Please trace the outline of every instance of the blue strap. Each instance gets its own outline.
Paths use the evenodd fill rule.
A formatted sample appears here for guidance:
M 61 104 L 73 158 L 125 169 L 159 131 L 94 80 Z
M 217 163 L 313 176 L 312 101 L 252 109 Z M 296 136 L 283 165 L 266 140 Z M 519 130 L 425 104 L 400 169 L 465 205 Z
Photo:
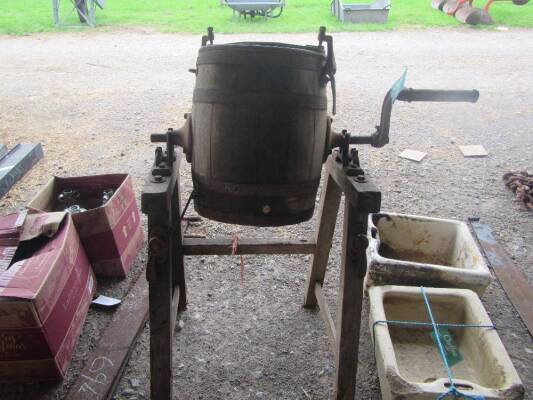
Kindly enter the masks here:
M 481 400 L 485 400 L 485 397 L 481 395 L 472 395 L 461 392 L 458 390 L 454 383 L 454 378 L 450 367 L 445 356 L 444 347 L 441 341 L 439 333 L 439 327 L 464 328 L 481 328 L 496 329 L 493 325 L 459 324 L 436 323 L 433 314 L 425 288 L 421 286 L 421 291 L 423 296 L 425 305 L 431 322 L 430 323 L 415 321 L 385 320 L 379 320 L 374 322 L 372 326 L 372 332 L 374 347 L 375 345 L 375 328 L 378 324 L 397 325 L 414 328 L 425 327 L 431 327 L 435 334 L 440 356 L 443 361 L 448 377 L 450 389 L 438 396 L 436 400 L 443 400 L 452 395 L 454 399 Z
M 448 395 L 452 395 L 454 399 L 465 398 L 463 399 L 480 400 L 485 400 L 485 396 L 480 396 L 470 395 L 460 392 L 456 387 L 454 383 L 454 377 L 445 355 L 444 347 L 441 341 L 438 326 L 435 322 L 432 310 L 430 305 L 429 300 L 424 287 L 420 287 L 421 291 L 424 298 L 425 305 L 432 324 L 441 358 L 443 361 L 448 377 L 450 385 L 450 389 L 446 392 L 437 397 L 437 400 L 445 399 Z
M 444 400 L 448 395 L 452 395 L 454 399 L 461 399 L 461 398 L 473 400 L 485 400 L 485 397 L 481 395 L 471 395 L 463 393 L 457 390 L 455 386 L 452 386 L 448 391 L 438 396 L 436 400 Z

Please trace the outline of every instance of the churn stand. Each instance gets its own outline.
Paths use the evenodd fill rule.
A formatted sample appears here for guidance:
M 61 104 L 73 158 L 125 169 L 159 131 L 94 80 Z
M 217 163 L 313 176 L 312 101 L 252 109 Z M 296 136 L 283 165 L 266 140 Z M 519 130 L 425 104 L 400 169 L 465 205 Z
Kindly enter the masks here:
M 319 307 L 336 360 L 336 375 L 334 379 L 334 398 L 353 400 L 355 393 L 364 277 L 366 273 L 367 223 L 369 214 L 380 211 L 381 193 L 367 177 L 359 162 L 358 150 L 349 145 L 369 144 L 375 147 L 381 147 L 388 143 L 392 105 L 396 101 L 435 101 L 476 102 L 479 96 L 478 91 L 448 90 L 417 90 L 404 88 L 405 72 L 386 94 L 382 107 L 380 123 L 373 134 L 364 136 L 353 136 L 345 131 L 338 133 L 331 130 L 331 118 L 327 123 L 328 146 L 325 164 L 326 171 L 318 211 L 318 224 L 314 237 L 307 241 L 264 238 L 260 240 L 240 238 L 236 254 L 311 254 L 311 259 L 305 287 L 304 307 Z M 187 137 L 190 126 L 190 115 L 186 115 L 187 121 L 183 128 L 151 136 L 152 142 L 165 142 L 165 149 L 158 147 L 155 154 L 155 161 L 142 192 L 142 210 L 148 217 L 148 255 L 147 276 L 149 291 L 151 399 L 168 400 L 172 398 L 172 346 L 177 313 L 185 310 L 187 302 L 184 256 L 232 254 L 232 238 L 205 239 L 184 238 L 182 224 L 184 211 L 180 203 L 180 189 L 179 174 L 182 151 L 174 149 L 177 144 L 187 149 Z M 337 322 L 332 318 L 322 289 L 342 194 L 345 196 L 343 219 L 341 269 L 337 308 Z M 326 42 L 329 54 L 333 54 L 332 37 L 325 34 L 325 28 L 320 28 L 319 43 Z M 201 41 L 203 46 L 213 42 L 213 32 L 211 28 Z M 334 58 L 329 57 L 327 67 L 333 75 L 336 69 Z M 335 83 L 331 74 L 330 82 Z

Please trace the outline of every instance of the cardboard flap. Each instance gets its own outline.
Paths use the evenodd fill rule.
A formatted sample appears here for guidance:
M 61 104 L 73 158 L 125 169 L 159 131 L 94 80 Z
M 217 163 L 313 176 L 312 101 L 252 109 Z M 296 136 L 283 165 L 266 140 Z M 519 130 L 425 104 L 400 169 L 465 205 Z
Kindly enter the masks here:
M 66 212 L 53 212 L 47 213 L 31 214 L 27 215 L 26 220 L 23 226 L 23 230 L 20 237 L 20 241 L 25 241 L 33 239 L 43 235 L 49 238 L 53 237 L 57 233 L 58 229 L 66 214 Z
M 27 211 L 23 209 L 23 211 L 7 215 L 0 218 L 0 246 L 4 246 L 11 245 L 14 243 L 18 243 L 18 240 L 27 215 Z
M 5 269 L 0 272 L 0 297 L 33 299 L 39 291 L 43 281 L 53 267 L 58 256 L 58 252 L 62 247 L 65 239 L 66 229 L 58 230 L 67 213 L 63 212 L 51 213 L 27 214 L 20 231 L 17 245 L 11 249 L 10 257 L 5 256 L 4 261 L 9 260 Z
M 23 225 L 27 215 L 27 211 L 24 211 L 11 214 L 0 218 L 0 274 L 8 268 L 13 258 L 20 241 L 21 234 L 23 229 Z

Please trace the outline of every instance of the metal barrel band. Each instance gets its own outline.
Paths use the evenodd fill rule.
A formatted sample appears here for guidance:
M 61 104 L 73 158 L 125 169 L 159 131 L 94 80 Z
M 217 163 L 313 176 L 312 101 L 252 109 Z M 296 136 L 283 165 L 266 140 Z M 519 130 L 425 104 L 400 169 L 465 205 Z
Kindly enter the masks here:
M 413 328 L 431 327 L 435 335 L 440 357 L 443 361 L 448 377 L 449 384 L 450 386 L 448 390 L 437 397 L 436 400 L 443 400 L 450 396 L 455 399 L 485 400 L 484 396 L 471 395 L 459 391 L 455 385 L 453 374 L 445 356 L 444 347 L 441 341 L 439 333 L 439 327 L 446 328 L 450 327 L 463 329 L 466 328 L 474 328 L 497 329 L 494 325 L 460 324 L 436 323 L 433 314 L 425 288 L 421 287 L 421 291 L 424 301 L 431 323 L 415 321 L 387 320 L 379 320 L 374 322 L 372 326 L 372 337 L 374 348 L 374 355 L 375 353 L 375 327 L 379 324 L 396 325 Z

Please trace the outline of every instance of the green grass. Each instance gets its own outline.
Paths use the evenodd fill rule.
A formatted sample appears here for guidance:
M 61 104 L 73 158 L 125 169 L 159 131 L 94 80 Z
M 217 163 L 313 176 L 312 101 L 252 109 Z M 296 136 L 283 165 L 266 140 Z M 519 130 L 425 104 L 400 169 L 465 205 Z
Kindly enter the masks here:
M 219 0 L 107 0 L 106 9 L 97 11 L 97 24 L 99 28 L 142 26 L 154 27 L 160 31 L 201 33 L 208 26 L 214 26 L 216 31 L 222 33 L 245 32 L 303 32 L 316 31 L 318 26 L 326 25 L 329 31 L 370 31 L 394 29 L 455 26 L 462 25 L 457 20 L 431 8 L 429 0 L 393 0 L 388 23 L 383 25 L 375 24 L 356 25 L 352 24 L 343 24 L 331 16 L 329 4 L 331 0 L 286 0 L 287 6 L 280 18 L 267 20 L 260 18 L 242 20 L 234 19 L 230 8 L 221 6 Z M 24 34 L 59 30 L 86 29 L 67 27 L 56 29 L 52 23 L 51 0 L 0 0 L 0 34 Z M 491 8 L 491 14 L 496 25 L 503 25 L 513 27 L 533 27 L 533 0 L 524 6 L 515 6 L 509 1 L 495 2 Z M 79 25 L 75 14 L 71 14 L 66 20 L 66 25 Z M 69 6 L 68 0 L 62 0 L 64 16 Z M 484 6 L 484 0 L 476 0 L 475 5 Z

